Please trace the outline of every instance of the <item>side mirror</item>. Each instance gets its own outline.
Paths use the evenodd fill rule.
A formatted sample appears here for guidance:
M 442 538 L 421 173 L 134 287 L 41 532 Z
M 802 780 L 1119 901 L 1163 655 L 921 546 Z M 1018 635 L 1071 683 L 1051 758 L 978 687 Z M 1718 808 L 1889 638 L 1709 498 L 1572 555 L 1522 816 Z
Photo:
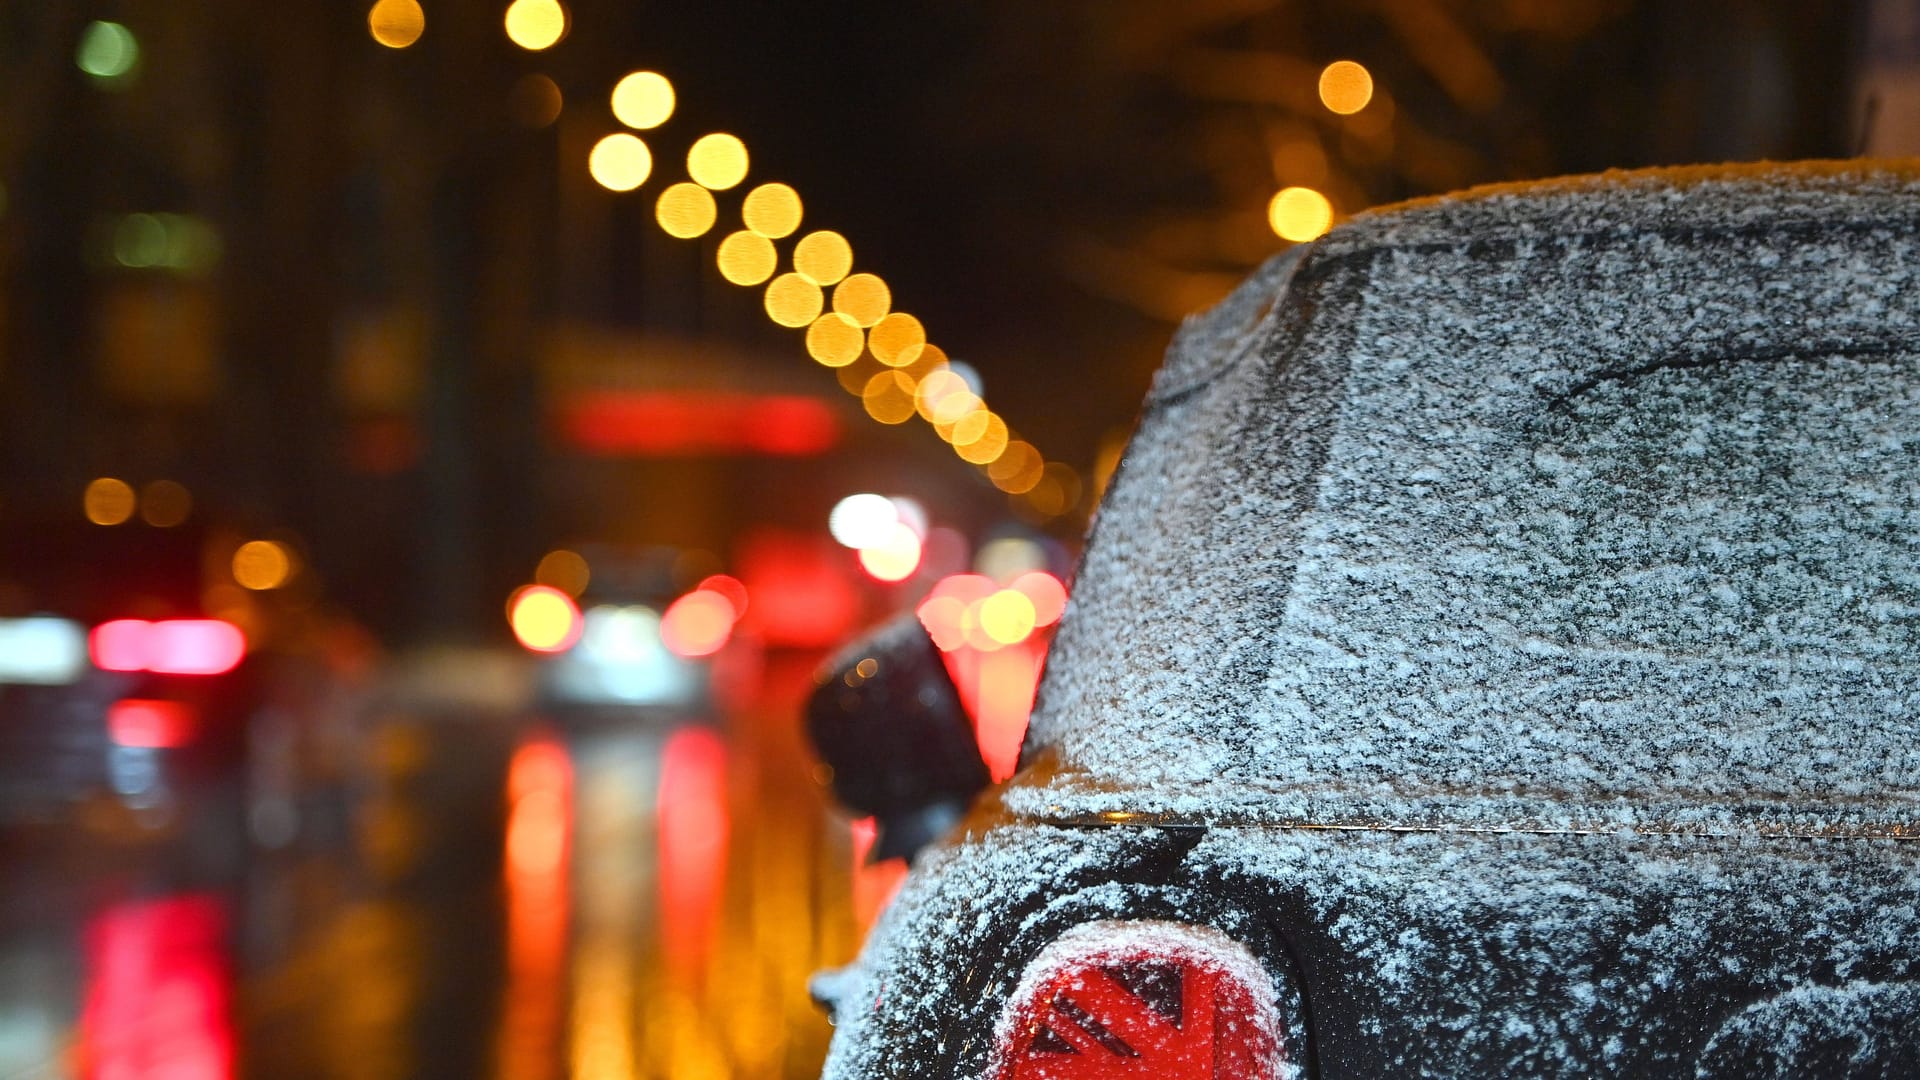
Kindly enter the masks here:
M 879 828 L 872 858 L 907 857 L 957 823 L 975 795 L 988 786 L 989 774 L 976 743 L 972 725 L 936 646 L 913 613 L 904 614 L 837 654 L 816 676 L 816 686 L 806 706 L 806 728 L 817 753 L 833 771 L 832 787 L 838 799 L 857 812 L 874 816 Z

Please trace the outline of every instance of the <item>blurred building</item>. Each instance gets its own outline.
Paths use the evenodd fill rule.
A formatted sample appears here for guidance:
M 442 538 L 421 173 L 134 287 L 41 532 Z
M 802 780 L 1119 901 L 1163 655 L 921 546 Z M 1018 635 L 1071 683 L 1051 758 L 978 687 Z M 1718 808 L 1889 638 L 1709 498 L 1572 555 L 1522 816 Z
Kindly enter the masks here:
M 1912 49 L 1870 49 L 1870 29 L 1911 25 L 1911 5 L 1671 4 L 1625 0 L 1300 3 L 1246 0 L 811 6 L 724 2 L 676 9 L 602 1 L 257 4 L 62 1 L 0 7 L 0 76 L 16 118 L 0 136 L 1 517 L 72 506 L 94 477 L 184 484 L 199 514 L 291 538 L 329 592 L 393 637 L 499 635 L 501 601 L 548 548 L 568 542 L 670 546 L 728 562 L 755 528 L 823 531 L 826 509 L 855 489 L 913 495 L 975 541 L 1013 519 L 1075 535 L 1173 324 L 1286 244 L 1276 193 L 1300 188 L 1328 221 L 1386 201 L 1488 181 L 1660 162 L 1844 155 L 1860 145 L 1862 99 L 1849 80 L 1863 56 L 1884 74 Z M 760 285 L 733 285 L 719 261 L 745 191 L 768 179 L 790 183 L 804 197 L 806 229 L 835 228 L 943 349 L 982 377 L 967 385 L 1058 470 L 1013 481 L 961 459 L 923 423 L 881 424 L 864 389 L 887 370 L 867 353 L 847 371 L 811 363 L 802 332 L 770 321 Z M 604 136 L 624 130 L 608 95 L 634 69 L 666 73 L 678 94 L 670 122 L 642 131 L 651 173 L 632 193 L 595 181 L 587 163 Z M 747 182 L 717 187 L 718 219 L 693 236 L 668 235 L 656 202 L 699 135 L 736 133 L 752 153 Z M 1340 100 L 1325 82 L 1335 60 L 1359 69 L 1367 92 Z

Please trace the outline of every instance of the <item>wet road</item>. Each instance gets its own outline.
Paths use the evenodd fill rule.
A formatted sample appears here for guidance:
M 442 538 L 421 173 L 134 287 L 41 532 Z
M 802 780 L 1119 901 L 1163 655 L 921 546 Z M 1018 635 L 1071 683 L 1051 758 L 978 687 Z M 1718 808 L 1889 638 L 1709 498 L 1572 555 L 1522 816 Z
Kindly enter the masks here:
M 217 791 L 172 831 L 77 825 L 7 838 L 0 892 L 0 1078 L 457 1078 L 814 1077 L 830 1030 L 804 992 L 809 972 L 846 961 L 899 871 L 855 869 L 855 832 L 825 807 L 798 742 L 791 704 L 803 684 L 798 663 L 751 704 L 685 723 L 636 714 L 568 725 L 529 715 L 483 716 L 378 708 L 355 720 L 350 757 L 334 786 L 281 806 Z M 251 829 L 222 830 L 222 809 Z

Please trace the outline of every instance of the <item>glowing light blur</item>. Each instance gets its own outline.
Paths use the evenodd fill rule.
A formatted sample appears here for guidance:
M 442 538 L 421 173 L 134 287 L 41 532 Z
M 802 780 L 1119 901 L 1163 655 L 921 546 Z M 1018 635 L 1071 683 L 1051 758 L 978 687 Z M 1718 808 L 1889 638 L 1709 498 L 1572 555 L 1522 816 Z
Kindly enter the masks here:
M 662 752 L 657 808 L 662 944 L 670 970 L 681 986 L 697 983 L 712 945 L 724 885 L 729 827 L 726 778 L 726 747 L 715 733 L 704 728 L 684 727 L 670 735 Z
M 75 1057 L 86 1063 L 88 1076 L 109 1080 L 156 1077 L 226 1080 L 234 1075 L 231 987 L 232 977 L 227 948 L 227 913 L 220 899 L 213 894 L 182 894 L 160 899 L 117 902 L 89 922 L 86 934 L 87 985 Z
M 961 698 L 975 721 L 976 739 L 994 780 L 1006 779 L 1017 768 L 1018 754 L 1048 643 L 1048 636 L 1034 631 L 1058 619 L 1055 608 L 1064 606 L 1064 591 L 1052 576 L 1037 571 L 1002 589 L 992 579 L 980 574 L 956 574 L 939 580 L 916 610 L 919 618 L 943 653 Z
M 0 683 L 63 685 L 80 677 L 88 658 L 87 633 L 81 625 L 63 618 L 47 616 L 0 619 Z
M 710 391 L 603 391 L 577 392 L 559 403 L 558 425 L 563 436 L 579 451 L 601 455 L 671 456 L 688 454 L 745 453 L 803 457 L 825 452 L 837 445 L 842 433 L 839 417 L 824 400 L 800 395 Z
M 1344 115 L 1356 114 L 1369 103 L 1373 96 L 1374 85 L 1370 72 L 1361 64 L 1348 60 L 1340 60 L 1327 65 L 1320 74 L 1318 88 L 1320 100 L 1333 113 Z
M 861 599 L 841 548 L 813 530 L 802 532 L 761 528 L 749 534 L 739 547 L 736 564 L 739 578 L 753 598 L 751 625 L 771 644 L 811 647 L 830 646 L 845 638 L 861 615 Z
M 711 193 L 705 188 L 690 182 L 680 182 L 670 186 L 663 191 L 656 204 L 656 218 L 663 231 L 676 238 L 689 239 L 702 235 L 712 227 L 717 217 L 717 208 Z
M 85 515 L 90 522 L 102 525 L 117 525 L 125 522 L 132 517 L 137 502 L 133 488 L 124 481 L 109 477 L 101 477 L 90 482 L 83 493 L 83 508 Z
M 271 590 L 282 586 L 292 577 L 294 561 L 286 547 L 272 540 L 253 540 L 238 546 L 231 560 L 231 571 L 235 581 L 243 587 L 255 591 Z
M 922 542 L 920 536 L 904 522 L 896 522 L 877 543 L 859 547 L 858 558 L 863 569 L 878 581 L 889 583 L 902 581 L 911 576 L 919 566 L 922 555 Z
M 729 640 L 737 618 L 736 608 L 729 597 L 717 591 L 697 589 L 676 599 L 662 616 L 660 630 L 662 641 L 671 652 L 684 658 L 704 657 L 718 652 Z
M 745 616 L 749 608 L 750 598 L 744 583 L 729 575 L 723 574 L 717 574 L 709 576 L 698 583 L 697 590 L 715 593 L 726 599 L 733 608 L 733 618 L 737 621 Z
M 215 675 L 234 669 L 246 655 L 246 639 L 237 626 L 217 619 L 184 619 L 153 622 L 125 618 L 96 625 L 89 637 L 89 655 L 97 668 L 116 671 L 148 671 L 160 674 Z
M 163 528 L 174 527 L 184 523 L 191 514 L 192 502 L 191 494 L 183 485 L 171 480 L 157 480 L 144 485 L 140 493 L 139 500 L 142 519 L 150 525 Z
M 1034 624 L 1038 627 L 1045 627 L 1056 623 L 1063 615 L 1067 597 L 1065 586 L 1057 577 L 1043 570 L 1035 570 L 1019 576 L 1011 583 L 1010 588 L 1025 595 L 1034 608 Z
M 869 348 L 880 362 L 891 367 L 908 367 L 917 360 L 927 341 L 923 325 L 915 316 L 902 312 L 892 312 L 875 322 L 869 334 Z
M 893 501 L 879 494 L 861 493 L 842 498 L 829 513 L 828 526 L 830 534 L 843 546 L 855 549 L 883 544 L 896 525 L 901 523 L 899 509 Z
M 532 651 L 546 653 L 564 652 L 577 642 L 583 629 L 582 617 L 572 598 L 560 590 L 545 585 L 529 585 L 515 592 L 509 603 L 509 624 L 516 638 L 522 646 Z
M 1043 516 L 1056 516 L 1066 513 L 1078 504 L 1082 491 L 1078 474 L 1072 467 L 1060 462 L 1050 462 L 1045 465 L 1039 482 L 1024 495 L 1029 507 Z
M 882 278 L 870 273 L 858 273 L 846 277 L 833 289 L 833 310 L 848 316 L 861 327 L 874 327 L 888 312 L 891 300 L 890 291 Z
M 841 234 L 831 231 L 816 231 L 798 240 L 793 251 L 793 263 L 795 271 L 807 280 L 821 287 L 831 286 L 845 278 L 851 269 L 853 256 L 850 245 Z
M 792 328 L 808 326 L 820 315 L 823 305 L 823 298 L 820 288 L 798 273 L 790 272 L 775 277 L 768 285 L 765 293 L 764 304 L 767 314 L 775 323 Z
M 989 541 L 981 546 L 974 559 L 976 571 L 998 581 L 1010 582 L 1029 572 L 1043 569 L 1049 564 L 1046 549 L 1035 540 L 1022 536 L 1003 536 Z
M 721 242 L 717 254 L 717 263 L 722 276 L 731 283 L 742 286 L 756 285 L 766 281 L 774 272 L 778 259 L 772 242 L 765 237 L 753 232 L 744 230 L 732 233 Z
M 905 861 L 897 859 L 875 864 L 869 862 L 869 855 L 879 835 L 876 820 L 868 816 L 850 822 L 850 843 L 853 881 L 852 904 L 857 925 L 864 931 L 870 928 L 903 884 L 908 870 Z
M 865 332 L 850 319 L 836 312 L 827 312 L 808 325 L 806 344 L 810 356 L 822 365 L 838 368 L 851 364 L 859 358 L 865 346 Z
M 725 133 L 713 133 L 701 137 L 689 148 L 687 159 L 688 175 L 701 186 L 714 190 L 725 190 L 734 187 L 744 179 L 748 171 L 748 154 L 744 144 L 738 137 Z
M 513 0 L 504 15 L 504 27 L 507 35 L 514 44 L 529 51 L 542 51 L 559 42 L 568 30 L 567 12 L 557 0 Z
M 1287 187 L 1275 194 L 1268 205 L 1268 220 L 1271 228 L 1281 238 L 1295 242 L 1310 241 L 1325 233 L 1333 223 L 1333 207 L 1326 197 L 1317 191 L 1304 187 Z
M 562 874 L 566 865 L 571 818 L 572 766 L 564 748 L 551 738 L 539 738 L 520 745 L 509 761 L 507 787 L 509 813 L 504 852 L 508 878 L 549 880 Z
M 611 108 L 617 120 L 630 128 L 646 130 L 658 127 L 671 117 L 676 105 L 676 96 L 671 82 L 660 74 L 650 71 L 634 71 L 623 77 L 615 86 L 611 94 Z
M 535 1076 L 559 1038 L 568 934 L 569 881 L 568 862 L 573 830 L 573 767 L 563 747 L 548 736 L 536 736 L 516 748 L 507 768 L 508 813 L 502 862 L 506 897 L 507 985 L 501 1035 L 503 1066 L 526 1066 L 528 1071 L 503 1070 L 503 1076 Z M 560 858 L 542 857 L 541 848 L 558 846 Z
M 949 370 L 941 369 L 930 373 L 920 380 L 915 391 L 916 409 L 923 418 L 931 423 L 951 423 L 964 413 L 965 402 L 976 399 L 963 379 Z
M 75 61 L 80 70 L 101 82 L 110 84 L 130 74 L 138 63 L 140 51 L 137 40 L 131 31 L 120 23 L 102 20 L 89 23 L 82 33 L 75 52 Z
M 552 587 L 576 598 L 584 592 L 591 579 L 591 569 L 586 559 L 577 552 L 567 549 L 556 549 L 547 553 L 538 563 L 534 575 L 535 583 Z
M 1025 494 L 1041 482 L 1044 472 L 1045 462 L 1038 450 L 1024 440 L 1012 440 L 1001 455 L 987 467 L 989 479 L 1001 490 L 1011 495 Z
M 192 706 L 182 702 L 166 700 L 123 699 L 110 705 L 107 714 L 107 726 L 109 737 L 117 746 L 150 749 L 167 749 L 185 746 L 192 739 L 196 726 L 196 714 Z
M 643 141 L 630 134 L 621 132 L 605 136 L 596 143 L 589 154 L 589 171 L 595 181 L 611 191 L 620 192 L 630 191 L 644 183 L 652 169 L 651 153 Z
M 780 239 L 792 234 L 800 225 L 803 214 L 802 203 L 797 193 L 791 186 L 778 182 L 759 185 L 750 191 L 743 200 L 742 211 L 743 222 L 749 230 L 771 239 Z
M 369 33 L 378 44 L 394 49 L 403 49 L 413 44 L 422 36 L 425 26 L 425 14 L 417 0 L 378 0 L 369 11 L 368 18 Z
M 980 602 L 978 620 L 981 630 L 995 642 L 1001 645 L 1012 645 L 1024 640 L 1035 628 L 1037 620 L 1034 604 L 1023 592 L 1008 588 L 997 592 Z
M 911 419 L 916 413 L 915 391 L 918 383 L 909 375 L 896 369 L 877 373 L 868 380 L 861 392 L 863 407 L 870 417 L 883 424 L 896 425 Z
M 972 464 L 983 465 L 993 462 L 1005 452 L 1010 443 L 1010 433 L 1005 421 L 996 414 L 983 410 L 964 418 L 981 417 L 982 421 L 976 425 L 977 430 L 969 430 L 963 438 L 960 429 L 962 424 L 956 423 L 953 444 L 957 455 Z

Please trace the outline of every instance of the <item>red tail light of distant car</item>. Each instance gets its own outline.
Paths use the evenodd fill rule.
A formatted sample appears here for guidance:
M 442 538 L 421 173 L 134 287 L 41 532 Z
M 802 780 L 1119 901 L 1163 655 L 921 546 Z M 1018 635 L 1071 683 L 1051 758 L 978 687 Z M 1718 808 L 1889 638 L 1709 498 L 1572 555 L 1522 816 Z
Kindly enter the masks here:
M 110 621 L 93 628 L 88 645 L 93 664 L 103 670 L 178 675 L 218 675 L 234 669 L 246 655 L 246 640 L 239 628 L 228 622 L 212 619 L 188 619 L 153 621 L 127 619 Z

